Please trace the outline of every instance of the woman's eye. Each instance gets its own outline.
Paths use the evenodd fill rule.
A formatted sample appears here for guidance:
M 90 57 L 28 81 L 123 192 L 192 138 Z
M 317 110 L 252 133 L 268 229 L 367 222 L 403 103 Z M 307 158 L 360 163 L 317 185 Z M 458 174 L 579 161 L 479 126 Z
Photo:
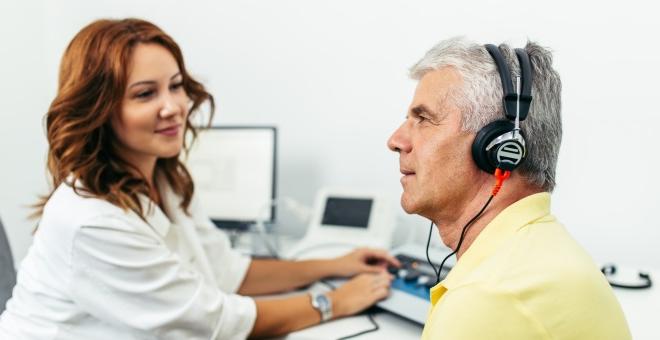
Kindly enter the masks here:
M 153 95 L 154 91 L 152 90 L 145 90 L 147 91 L 142 91 L 137 93 L 135 96 L 137 98 L 138 98 L 142 99 L 147 98 Z
M 179 83 L 172 84 L 170 87 L 170 89 L 174 91 L 179 89 L 182 88 L 183 84 L 183 82 L 179 82 Z

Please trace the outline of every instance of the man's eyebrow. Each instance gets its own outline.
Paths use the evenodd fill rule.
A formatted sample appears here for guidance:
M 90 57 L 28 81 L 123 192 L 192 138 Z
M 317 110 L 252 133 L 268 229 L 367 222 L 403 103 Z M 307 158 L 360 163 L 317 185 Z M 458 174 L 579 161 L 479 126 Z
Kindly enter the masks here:
M 129 88 L 140 85 L 154 84 L 157 82 L 153 80 L 145 80 L 143 81 L 139 81 L 134 83 L 129 86 Z M 181 72 L 177 72 L 177 73 L 170 77 L 170 81 L 177 77 L 181 75 Z
M 427 119 L 431 124 L 437 125 L 444 121 L 448 117 L 448 112 L 443 109 L 441 105 L 438 105 L 438 111 L 434 111 L 430 109 L 427 105 L 423 104 L 418 104 L 410 109 L 410 113 L 412 114 L 413 118 L 418 118 L 424 116 L 423 118 Z
M 443 111 L 435 111 L 429 108 L 426 104 L 421 104 L 414 106 L 410 111 L 416 116 L 426 115 L 428 119 L 432 120 L 437 122 L 443 120 L 446 116 L 447 114 Z
M 419 104 L 412 108 L 411 107 L 411 112 L 418 116 L 423 114 L 427 114 L 434 115 L 432 111 L 424 104 Z

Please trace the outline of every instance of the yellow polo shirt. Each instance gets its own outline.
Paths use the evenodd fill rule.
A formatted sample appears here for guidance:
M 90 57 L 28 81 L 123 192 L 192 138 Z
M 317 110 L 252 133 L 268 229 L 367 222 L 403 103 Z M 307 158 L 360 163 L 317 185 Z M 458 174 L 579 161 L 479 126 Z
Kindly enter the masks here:
M 524 198 L 503 210 L 481 233 L 444 280 L 431 289 L 431 309 L 422 336 L 422 340 L 531 339 L 627 340 L 632 338 L 622 310 L 609 285 L 591 258 L 550 213 L 550 194 L 538 193 Z

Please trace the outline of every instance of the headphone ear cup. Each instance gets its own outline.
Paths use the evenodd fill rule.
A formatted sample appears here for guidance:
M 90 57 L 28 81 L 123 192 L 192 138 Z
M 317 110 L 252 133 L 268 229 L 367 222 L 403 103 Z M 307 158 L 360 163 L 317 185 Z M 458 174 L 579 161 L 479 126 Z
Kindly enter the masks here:
M 492 154 L 486 151 L 486 147 L 496 138 L 506 133 L 514 130 L 515 126 L 511 121 L 505 120 L 496 120 L 483 127 L 477 134 L 472 146 L 472 155 L 477 167 L 486 172 L 494 174 L 497 164 L 497 160 L 492 155 Z

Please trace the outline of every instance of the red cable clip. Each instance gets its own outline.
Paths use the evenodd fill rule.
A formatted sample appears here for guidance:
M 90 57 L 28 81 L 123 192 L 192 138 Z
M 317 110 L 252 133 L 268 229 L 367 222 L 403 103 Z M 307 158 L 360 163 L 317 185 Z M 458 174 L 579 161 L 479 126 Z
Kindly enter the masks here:
M 511 172 L 509 171 L 504 171 L 497 167 L 495 171 L 496 183 L 492 191 L 492 196 L 496 196 L 500 190 L 502 186 L 504 181 L 510 177 Z

